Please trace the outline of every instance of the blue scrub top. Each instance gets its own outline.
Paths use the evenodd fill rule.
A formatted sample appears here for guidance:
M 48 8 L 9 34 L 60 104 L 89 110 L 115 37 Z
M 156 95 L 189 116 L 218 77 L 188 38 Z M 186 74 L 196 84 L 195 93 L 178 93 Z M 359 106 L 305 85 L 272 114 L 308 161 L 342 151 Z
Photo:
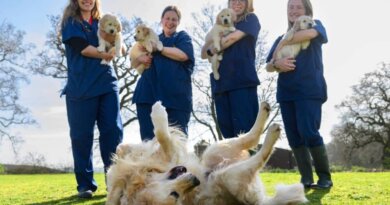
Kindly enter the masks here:
M 323 44 L 328 42 L 328 40 L 325 28 L 319 20 L 315 20 L 316 25 L 313 27 L 319 34 L 317 37 L 311 40 L 310 45 L 306 50 L 301 50 L 296 59 L 296 67 L 294 71 L 279 73 L 277 84 L 277 102 L 285 101 L 289 101 L 313 99 L 320 100 L 324 102 L 327 100 L 327 88 L 325 79 L 323 73 L 322 46 Z M 279 36 L 274 43 L 267 58 L 268 63 L 272 58 L 274 50 L 283 36 Z
M 192 41 L 189 35 L 184 31 L 174 33 L 171 37 L 166 37 L 163 33 L 159 35 L 159 38 L 165 47 L 175 47 L 186 53 L 189 59 L 183 63 L 169 58 L 162 55 L 158 52 L 153 53 L 153 57 L 151 67 L 143 72 L 141 77 L 138 82 L 133 97 L 133 103 L 142 103 L 153 104 L 157 101 L 161 101 L 164 106 L 168 108 L 186 111 L 192 111 L 192 97 L 191 74 L 193 73 L 194 63 L 195 62 Z
M 255 52 L 257 38 L 261 28 L 260 23 L 256 15 L 250 12 L 245 19 L 235 24 L 236 29 L 243 32 L 247 35 L 223 51 L 223 58 L 220 64 L 219 70 L 220 76 L 220 80 L 215 80 L 211 72 L 210 76 L 212 93 L 215 94 L 247 87 L 255 87 L 260 84 L 259 78 L 258 78 L 255 65 L 256 51 Z
M 71 17 L 70 16 L 62 30 L 62 40 L 65 45 L 65 49 L 68 69 L 68 76 L 67 83 L 62 93 L 65 94 L 69 97 L 77 99 L 85 99 L 103 94 L 109 92 L 118 91 L 117 80 L 116 75 L 112 67 L 108 65 L 102 65 L 101 62 L 102 59 L 83 56 L 80 52 L 75 51 L 70 45 L 65 43 L 68 40 L 74 37 L 85 39 L 89 44 L 95 47 L 98 47 L 98 39 L 97 35 L 98 27 L 98 21 L 94 19 L 92 25 L 85 21 L 81 22 Z

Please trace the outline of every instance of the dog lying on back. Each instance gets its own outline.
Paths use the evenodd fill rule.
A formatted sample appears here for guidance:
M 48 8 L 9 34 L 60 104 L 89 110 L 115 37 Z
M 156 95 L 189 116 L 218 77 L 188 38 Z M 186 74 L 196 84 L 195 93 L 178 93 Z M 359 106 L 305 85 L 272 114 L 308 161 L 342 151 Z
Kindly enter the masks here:
M 212 44 L 215 48 L 217 52 L 217 53 L 212 56 L 207 57 L 209 61 L 212 65 L 213 75 L 216 80 L 219 80 L 220 76 L 218 71 L 219 65 L 219 63 L 222 59 L 221 44 L 220 46 L 222 36 L 225 36 L 230 33 L 236 30 L 234 26 L 234 22 L 235 22 L 237 18 L 235 12 L 231 9 L 226 8 L 219 12 L 216 19 L 216 23 L 213 26 L 211 30 L 207 33 L 205 41 L 207 45 Z
M 135 65 L 135 59 L 142 55 L 151 55 L 151 53 L 155 50 L 162 50 L 163 46 L 162 42 L 159 39 L 158 35 L 150 28 L 144 25 L 139 25 L 136 29 L 136 33 L 134 37 L 134 38 L 136 42 L 131 49 L 130 52 L 131 67 L 136 69 L 139 74 L 142 74 L 145 69 L 146 68 L 144 64 Z
M 287 57 L 295 58 L 299 53 L 302 50 L 304 50 L 308 48 L 310 44 L 310 40 L 306 41 L 304 41 L 299 43 L 287 45 L 285 45 L 278 50 L 276 50 L 275 60 L 281 59 Z M 284 35 L 282 41 L 289 41 L 293 38 L 295 33 L 301 30 L 309 29 L 312 28 L 315 23 L 311 17 L 307 16 L 303 15 L 305 16 L 300 16 L 295 22 L 291 29 Z M 267 67 L 267 72 L 272 72 L 276 70 L 271 66 L 272 67 Z
M 306 202 L 303 185 L 299 183 L 291 185 L 277 185 L 275 197 L 267 197 L 258 172 L 263 167 L 271 155 L 273 147 L 280 135 L 280 127 L 276 124 L 270 126 L 263 145 L 257 154 L 250 157 L 247 150 L 257 145 L 264 128 L 266 120 L 269 116 L 270 108 L 267 103 L 262 103 L 259 110 L 255 124 L 249 132 L 236 138 L 221 141 L 208 147 L 200 159 L 186 151 L 185 144 L 186 140 L 183 133 L 168 126 L 168 118 L 164 107 L 159 102 L 152 106 L 151 116 L 154 127 L 155 139 L 137 145 L 131 144 L 122 144 L 118 147 L 115 159 L 107 174 L 108 195 L 106 204 L 156 205 L 291 205 Z
M 115 51 L 115 53 L 117 57 L 121 57 L 124 52 L 124 48 L 122 47 L 123 43 L 121 31 L 122 31 L 122 26 L 120 20 L 115 16 L 111 14 L 106 14 L 99 20 L 99 24 L 98 35 L 99 45 L 97 49 L 100 52 L 113 52 L 113 48 Z M 109 64 L 109 62 L 103 59 L 100 64 Z M 103 37 L 103 32 L 107 38 L 105 40 Z

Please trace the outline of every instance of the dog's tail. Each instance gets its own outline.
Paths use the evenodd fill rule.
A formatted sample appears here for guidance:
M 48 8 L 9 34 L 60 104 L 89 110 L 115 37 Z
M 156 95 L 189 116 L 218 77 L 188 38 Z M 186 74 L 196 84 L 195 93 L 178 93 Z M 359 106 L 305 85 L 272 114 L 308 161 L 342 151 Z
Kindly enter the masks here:
M 299 183 L 300 184 L 285 185 L 281 185 L 281 184 L 276 186 L 276 192 L 275 196 L 271 198 L 267 198 L 265 202 L 264 201 L 264 205 L 278 205 L 297 204 L 304 203 L 308 202 L 308 201 L 305 196 L 304 189 L 303 185 Z

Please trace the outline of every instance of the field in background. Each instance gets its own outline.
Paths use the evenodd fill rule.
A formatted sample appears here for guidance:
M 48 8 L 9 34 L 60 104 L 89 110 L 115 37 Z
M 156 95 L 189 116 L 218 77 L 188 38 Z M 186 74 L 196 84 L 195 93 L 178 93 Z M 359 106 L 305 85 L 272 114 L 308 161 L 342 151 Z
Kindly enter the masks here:
M 95 177 L 100 186 L 94 196 L 92 200 L 81 200 L 77 198 L 75 188 L 76 186 L 73 174 L 43 174 L 41 175 L 0 175 L 0 203 L 3 205 L 27 205 L 80 204 L 95 205 L 104 204 L 106 198 L 106 194 L 103 174 L 97 174 Z M 307 191 L 306 196 L 310 201 L 309 205 L 350 205 L 390 205 L 390 172 L 365 173 L 357 172 L 338 172 L 333 174 L 334 187 L 330 191 L 316 190 L 311 190 Z M 274 193 L 274 186 L 282 182 L 288 184 L 296 183 L 299 179 L 298 173 L 267 173 L 260 174 L 270 196 Z

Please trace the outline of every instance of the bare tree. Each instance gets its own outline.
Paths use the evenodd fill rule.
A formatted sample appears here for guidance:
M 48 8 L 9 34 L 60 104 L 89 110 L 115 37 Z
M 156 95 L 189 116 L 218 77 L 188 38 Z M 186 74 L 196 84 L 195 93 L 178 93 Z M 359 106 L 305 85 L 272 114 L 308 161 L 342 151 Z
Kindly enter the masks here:
M 349 144 L 354 148 L 363 148 L 377 142 L 383 147 L 383 152 L 381 159 L 384 168 L 390 168 L 390 64 L 381 63 L 379 69 L 373 72 L 367 73 L 360 81 L 360 83 L 352 87 L 352 94 L 340 104 L 336 106 L 341 112 L 341 118 L 342 122 L 338 128 L 342 131 L 334 137 L 337 137 Z
M 9 132 L 11 127 L 17 125 L 22 125 L 35 123 L 30 114 L 28 109 L 19 104 L 19 87 L 22 82 L 28 83 L 28 79 L 24 72 L 24 64 L 25 54 L 29 52 L 33 47 L 33 45 L 24 43 L 24 37 L 25 33 L 17 29 L 11 24 L 4 21 L 0 24 L 0 143 L 5 138 L 10 141 L 15 154 L 17 154 L 16 146 L 23 141 L 21 138 Z
M 200 13 L 191 13 L 195 24 L 187 29 L 191 34 L 194 45 L 196 60 L 196 67 L 192 76 L 194 99 L 194 103 L 192 115 L 194 119 L 191 123 L 198 123 L 204 126 L 206 128 L 199 134 L 201 135 L 204 133 L 211 134 L 214 140 L 218 141 L 223 139 L 222 135 L 217 123 L 215 105 L 214 101 L 211 95 L 211 90 L 209 73 L 211 72 L 211 66 L 207 60 L 203 60 L 200 58 L 201 54 L 201 48 L 204 43 L 205 36 L 214 24 L 216 15 L 223 7 L 219 6 L 207 4 L 202 8 Z M 260 101 L 267 101 L 272 107 L 273 111 L 271 115 L 270 120 L 266 127 L 267 128 L 272 121 L 279 120 L 279 107 L 277 106 L 275 98 L 276 94 L 275 84 L 276 78 L 276 74 L 267 74 L 263 68 L 268 49 L 264 40 L 267 34 L 262 31 L 259 35 L 256 47 L 256 58 L 257 72 L 261 81 L 258 91 Z
M 67 68 L 65 50 L 59 31 L 60 16 L 50 16 L 48 17 L 51 24 L 51 29 L 48 33 L 44 49 L 38 54 L 37 58 L 32 60 L 31 65 L 31 70 L 36 74 L 65 80 L 67 77 Z M 139 76 L 134 69 L 130 69 L 129 56 L 125 54 L 124 56 L 113 60 L 113 66 L 117 76 L 120 88 L 119 92 L 120 96 L 120 108 L 122 113 L 123 123 L 125 127 L 137 119 L 136 115 L 135 106 L 131 105 L 135 84 Z M 133 38 L 134 34 L 135 28 L 141 21 L 138 17 L 134 17 L 129 21 L 128 21 L 121 17 L 121 21 L 123 29 L 122 32 L 126 53 L 128 53 L 131 46 L 134 42 Z

